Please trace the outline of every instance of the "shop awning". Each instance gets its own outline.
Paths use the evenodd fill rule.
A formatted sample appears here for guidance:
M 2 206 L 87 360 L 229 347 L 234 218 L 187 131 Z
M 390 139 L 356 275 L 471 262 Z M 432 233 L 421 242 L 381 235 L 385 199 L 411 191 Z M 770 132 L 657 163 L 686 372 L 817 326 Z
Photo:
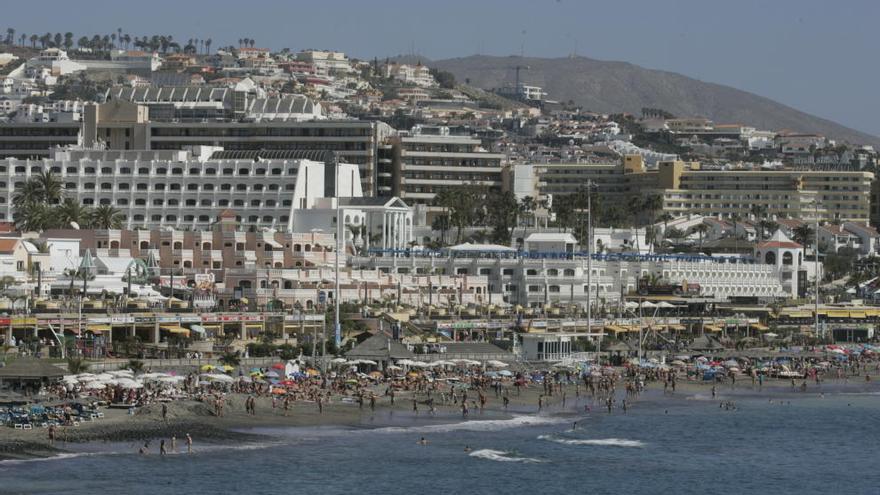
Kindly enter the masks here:
M 850 316 L 850 312 L 846 310 L 828 310 L 827 312 L 827 316 L 831 318 L 849 318 Z
M 753 323 L 749 325 L 752 328 L 759 331 L 765 331 L 769 330 L 769 327 L 761 323 Z
M 788 312 L 783 312 L 781 316 L 785 316 L 791 318 L 809 318 L 813 317 L 813 311 L 786 311 Z
M 617 333 L 623 333 L 628 331 L 628 329 L 620 326 L 612 325 L 607 325 L 603 328 L 607 331 Z
M 93 333 L 97 333 L 110 332 L 112 328 L 110 325 L 96 324 L 92 324 L 87 326 L 86 330 Z
M 719 326 L 713 325 L 704 325 L 703 329 L 706 331 L 713 332 L 721 332 L 722 330 Z
M 866 309 L 865 312 L 867 317 L 876 317 L 880 316 L 880 310 L 876 309 Z
M 684 325 L 676 324 L 669 324 L 671 325 L 667 325 L 667 328 L 672 331 L 683 331 L 687 329 Z
M 849 313 L 849 318 L 856 319 L 863 319 L 867 317 L 866 311 L 862 310 L 851 310 Z
M 190 330 L 186 328 L 182 327 L 178 325 L 163 325 L 159 328 L 173 334 L 190 335 Z
M 246 322 L 245 325 L 248 328 L 262 328 L 264 324 L 260 323 Z

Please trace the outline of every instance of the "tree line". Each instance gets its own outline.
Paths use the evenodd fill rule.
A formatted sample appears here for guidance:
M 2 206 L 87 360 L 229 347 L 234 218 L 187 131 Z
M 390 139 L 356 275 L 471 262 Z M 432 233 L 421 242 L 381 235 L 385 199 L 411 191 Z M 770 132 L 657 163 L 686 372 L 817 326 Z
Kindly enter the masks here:
M 107 34 L 95 34 L 91 36 L 81 36 L 77 39 L 73 32 L 35 34 L 17 33 L 16 29 L 9 27 L 3 40 L 6 45 L 14 46 L 17 41 L 20 46 L 25 47 L 29 45 L 35 50 L 39 44 L 41 49 L 52 48 L 62 48 L 68 51 L 75 47 L 83 50 L 87 49 L 93 52 L 108 52 L 113 49 L 128 49 L 132 47 L 147 51 L 166 53 L 182 53 L 195 54 L 202 53 L 206 54 L 210 53 L 213 42 L 212 38 L 200 39 L 196 37 L 188 38 L 185 43 L 181 40 L 175 40 L 172 35 L 133 36 L 119 28 L 114 32 Z M 242 41 L 247 41 L 252 48 L 254 39 L 244 38 L 239 40 L 239 46 L 248 46 Z
M 23 186 L 17 187 L 13 199 L 13 218 L 17 229 L 21 231 L 39 231 L 58 228 L 70 228 L 73 222 L 82 228 L 111 229 L 121 228 L 123 221 L 123 214 L 111 205 L 101 205 L 95 208 L 86 207 L 66 193 L 63 183 L 50 171 L 44 171 L 24 182 Z

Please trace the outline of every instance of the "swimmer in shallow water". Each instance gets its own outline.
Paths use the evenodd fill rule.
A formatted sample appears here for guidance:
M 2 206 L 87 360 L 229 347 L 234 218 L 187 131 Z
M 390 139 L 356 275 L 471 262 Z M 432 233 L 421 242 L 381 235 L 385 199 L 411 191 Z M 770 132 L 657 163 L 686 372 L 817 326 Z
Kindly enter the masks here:
M 465 454 L 466 453 L 470 453 L 472 449 L 467 445 L 466 445 L 464 449 Z
M 428 443 L 425 437 L 421 437 L 418 443 L 419 445 L 426 446 Z

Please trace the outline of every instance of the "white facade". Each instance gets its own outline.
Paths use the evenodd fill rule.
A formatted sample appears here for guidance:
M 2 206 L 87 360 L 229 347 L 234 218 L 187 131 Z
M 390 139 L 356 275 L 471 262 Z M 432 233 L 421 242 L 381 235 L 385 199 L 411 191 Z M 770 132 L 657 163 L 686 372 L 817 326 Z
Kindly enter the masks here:
M 541 307 L 547 304 L 575 304 L 585 308 L 588 291 L 586 284 L 587 258 L 563 253 L 534 256 L 495 251 L 448 254 L 442 251 L 413 253 L 410 257 L 357 257 L 352 260 L 355 267 L 378 268 L 389 273 L 442 273 L 460 275 L 475 275 L 488 277 L 488 292 L 480 302 L 496 304 L 516 304 L 529 307 Z M 788 295 L 780 268 L 774 265 L 701 257 L 634 255 L 609 256 L 595 255 L 592 264 L 590 299 L 594 309 L 611 311 L 620 306 L 623 296 L 634 293 L 638 286 L 638 279 L 649 274 L 655 274 L 670 282 L 679 283 L 684 282 L 701 284 L 701 298 L 713 301 L 724 302 L 730 298 L 747 296 L 765 298 L 784 297 Z

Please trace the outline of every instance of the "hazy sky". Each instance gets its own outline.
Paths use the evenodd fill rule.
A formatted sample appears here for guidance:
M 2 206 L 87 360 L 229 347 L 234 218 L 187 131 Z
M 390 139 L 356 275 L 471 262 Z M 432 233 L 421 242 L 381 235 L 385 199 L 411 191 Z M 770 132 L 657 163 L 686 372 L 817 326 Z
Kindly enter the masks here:
M 653 69 L 662 69 L 747 90 L 864 131 L 880 135 L 879 104 L 875 92 L 880 73 L 876 60 L 878 0 L 742 0 L 731 2 L 708 0 L 616 0 L 599 2 L 566 0 L 387 0 L 312 0 L 307 2 L 255 0 L 35 0 L 9 1 L 0 6 L 0 28 L 13 27 L 21 34 L 74 31 L 75 35 L 115 32 L 117 27 L 132 35 L 171 34 L 178 40 L 213 38 L 215 47 L 235 43 L 242 37 L 254 38 L 258 45 L 275 49 L 332 48 L 362 59 L 415 52 L 430 58 L 446 58 L 480 53 L 498 55 L 520 54 L 521 48 L 527 56 L 560 57 L 576 52 L 591 58 L 627 61 Z

